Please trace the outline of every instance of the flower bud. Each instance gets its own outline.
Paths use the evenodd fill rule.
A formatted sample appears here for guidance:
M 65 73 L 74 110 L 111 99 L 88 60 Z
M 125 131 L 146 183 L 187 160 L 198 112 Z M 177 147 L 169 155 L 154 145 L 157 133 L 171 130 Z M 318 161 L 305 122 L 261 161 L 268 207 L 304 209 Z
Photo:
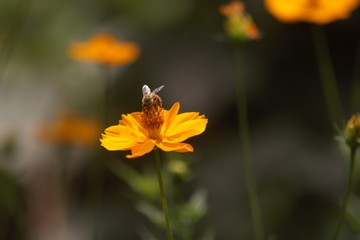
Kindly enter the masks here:
M 188 178 L 189 172 L 188 166 L 183 160 L 177 159 L 169 162 L 168 167 L 169 172 L 173 175 L 177 177 L 180 177 L 181 179 L 185 179 L 187 176 Z
M 360 142 L 360 114 L 354 114 L 351 118 L 347 123 L 345 131 L 345 141 L 347 145 L 351 148 L 356 148 L 359 146 Z
M 239 41 L 256 40 L 260 38 L 260 33 L 257 27 L 254 23 L 250 15 L 244 11 L 244 5 L 239 1 L 233 1 L 228 4 L 224 5 L 219 8 L 220 13 L 226 17 L 224 24 L 224 30 L 228 38 L 235 41 Z

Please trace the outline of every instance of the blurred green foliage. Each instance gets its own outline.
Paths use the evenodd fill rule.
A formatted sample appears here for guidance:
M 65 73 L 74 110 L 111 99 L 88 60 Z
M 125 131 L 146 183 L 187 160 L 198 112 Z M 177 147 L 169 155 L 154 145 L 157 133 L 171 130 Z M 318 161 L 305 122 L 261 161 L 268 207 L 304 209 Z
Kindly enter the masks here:
M 207 194 L 205 190 L 198 189 L 188 197 L 178 191 L 185 188 L 183 187 L 191 183 L 191 172 L 188 162 L 181 158 L 180 154 L 168 154 L 165 160 L 166 164 L 163 168 L 163 175 L 165 190 L 167 198 L 170 203 L 170 219 L 176 239 L 189 240 L 197 239 L 200 240 L 209 240 L 214 239 L 215 235 L 213 231 L 205 230 L 200 230 L 201 225 L 199 224 L 208 211 Z M 109 169 L 121 179 L 127 183 L 130 188 L 135 194 L 132 198 L 135 208 L 147 218 L 154 227 L 161 229 L 165 232 L 166 227 L 162 208 L 160 206 L 160 195 L 157 176 L 155 169 L 148 166 L 141 171 L 137 171 L 121 161 L 114 161 L 109 165 Z M 147 228 L 143 227 L 139 233 L 144 240 L 155 239 L 163 239 L 158 237 Z

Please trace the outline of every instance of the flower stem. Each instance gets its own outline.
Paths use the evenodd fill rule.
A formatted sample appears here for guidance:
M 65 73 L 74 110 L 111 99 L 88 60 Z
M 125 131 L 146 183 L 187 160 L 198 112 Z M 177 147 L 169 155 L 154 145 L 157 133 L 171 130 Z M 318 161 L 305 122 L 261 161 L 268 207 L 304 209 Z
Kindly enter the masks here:
M 167 204 L 166 197 L 164 189 L 161 171 L 161 163 L 159 149 L 155 149 L 154 152 L 155 153 L 156 167 L 158 178 L 162 204 L 163 211 L 168 234 L 168 239 L 170 240 L 174 240 L 172 230 L 169 218 L 169 214 Z
M 21 32 L 24 24 L 29 16 L 29 13 L 31 9 L 32 0 L 27 1 L 19 1 L 17 8 L 16 14 L 13 19 L 8 25 L 9 27 L 3 38 L 1 42 L 2 42 L 0 49 L 0 85 L 2 85 L 4 78 L 5 72 L 12 54 L 14 51 L 17 43 L 21 36 Z
M 312 29 L 313 41 L 319 69 L 325 101 L 330 120 L 332 124 L 337 123 L 341 123 L 343 116 L 341 102 L 336 81 L 334 70 L 331 62 L 330 55 L 328 47 L 326 40 L 325 34 L 322 28 L 313 24 Z
M 355 61 L 354 67 L 353 78 L 351 86 L 351 100 L 352 106 L 355 110 L 360 104 L 360 69 L 357 67 L 360 66 L 360 40 L 357 46 L 357 50 L 355 54 L 355 56 L 354 63 Z
M 90 163 L 88 165 L 88 176 L 89 202 L 89 208 L 91 212 L 92 218 L 93 216 L 92 223 L 92 239 L 97 240 L 102 238 L 102 232 L 101 225 L 103 221 L 103 218 L 101 213 L 103 209 L 103 198 L 102 193 L 103 195 L 104 170 L 102 164 L 95 160 L 91 159 Z
M 113 75 L 112 77 L 112 70 L 110 67 L 106 66 L 101 66 L 103 73 L 105 79 L 103 80 L 104 82 L 103 104 L 102 107 L 102 114 L 103 122 L 104 126 L 108 126 L 106 125 L 109 124 L 109 120 L 110 98 L 110 93 Z
M 240 44 L 238 44 L 234 47 L 236 48 L 237 76 L 238 79 L 237 84 L 237 98 L 238 116 L 239 126 L 240 144 L 244 166 L 244 171 L 246 182 L 248 192 L 253 224 L 256 240 L 261 240 L 265 239 L 264 234 L 261 210 L 258 197 L 255 180 L 253 175 L 252 160 L 250 148 L 249 126 L 247 112 L 246 93 L 245 88 L 245 84 L 242 77 L 243 73 L 242 71 L 243 61 L 243 50 Z
M 355 161 L 356 147 L 352 147 L 351 149 L 350 156 L 350 162 L 348 178 L 347 185 L 345 191 L 341 208 L 336 227 L 333 235 L 332 240 L 336 240 L 341 229 L 343 223 L 346 210 L 351 191 L 352 187 L 353 177 Z
M 93 212 L 93 239 L 97 240 L 102 238 L 101 224 L 103 220 L 101 212 L 103 208 L 103 194 L 105 171 L 102 163 L 98 161 L 92 161 L 89 165 L 89 183 L 91 207 Z M 110 94 L 112 79 L 112 75 L 111 68 L 104 65 L 100 65 L 100 69 L 104 79 L 99 79 L 104 82 L 102 97 L 101 99 L 99 108 L 100 112 L 99 114 L 103 124 L 105 127 L 109 122 L 109 116 Z M 100 158 L 107 158 L 107 152 L 102 151 Z

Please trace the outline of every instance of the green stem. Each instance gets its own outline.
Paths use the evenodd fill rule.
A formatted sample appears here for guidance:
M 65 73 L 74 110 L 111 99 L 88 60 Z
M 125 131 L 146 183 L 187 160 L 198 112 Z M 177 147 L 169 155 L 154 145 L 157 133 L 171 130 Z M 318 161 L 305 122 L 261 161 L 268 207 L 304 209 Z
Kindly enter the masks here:
M 103 73 L 105 79 L 103 79 L 104 83 L 103 103 L 103 105 L 101 106 L 102 110 L 102 114 L 103 122 L 104 126 L 107 126 L 109 123 L 109 119 L 110 99 L 110 93 L 112 81 L 112 68 L 108 66 L 101 66 Z
M 360 70 L 358 66 L 360 66 L 360 40 L 357 46 L 357 49 L 354 62 L 355 62 L 354 67 L 353 78 L 351 88 L 351 99 L 352 107 L 356 109 L 360 104 Z
M 66 205 L 68 204 L 70 193 L 70 178 L 68 170 L 69 162 L 68 150 L 69 146 L 65 144 L 61 144 L 58 149 L 59 153 L 59 159 L 61 166 L 60 165 L 59 182 L 60 188 L 64 203 Z
M 89 197 L 89 208 L 93 217 L 92 228 L 93 240 L 102 239 L 102 233 L 101 224 L 103 221 L 102 215 L 101 213 L 103 205 L 102 204 L 103 198 L 102 193 L 103 195 L 103 181 L 104 170 L 102 165 L 95 159 L 94 161 L 92 158 L 88 166 L 88 171 L 89 177 L 88 175 Z
M 352 187 L 354 169 L 355 161 L 356 147 L 353 147 L 352 149 L 351 147 L 350 160 L 349 172 L 347 184 L 345 191 L 341 208 L 337 223 L 334 234 L 332 239 L 335 240 L 337 239 L 338 235 L 339 234 L 343 223 L 346 210 L 351 191 Z
M 256 185 L 253 174 L 252 161 L 251 153 L 250 148 L 249 126 L 247 112 L 246 93 L 245 88 L 245 84 L 242 77 L 243 55 L 243 50 L 240 44 L 236 44 L 236 49 L 237 73 L 238 76 L 237 87 L 237 98 L 238 116 L 239 126 L 240 144 L 244 166 L 244 171 L 249 198 L 253 225 L 256 239 L 261 240 L 265 239 L 264 234 L 263 226 L 262 215 L 257 192 Z
M 93 210 L 94 221 L 93 222 L 93 230 L 94 240 L 102 238 L 101 224 L 103 220 L 101 216 L 101 212 L 103 207 L 103 198 L 104 176 L 104 170 L 103 165 L 101 162 L 94 160 L 89 165 L 89 184 L 91 203 Z M 104 81 L 103 92 L 99 107 L 100 113 L 104 127 L 106 127 L 109 123 L 109 111 L 108 111 L 110 103 L 110 94 L 112 79 L 112 75 L 111 68 L 104 65 L 100 65 L 100 69 L 103 75 L 103 79 L 99 79 Z M 107 152 L 101 150 L 101 158 L 107 158 Z
M 27 1 L 23 1 L 19 0 L 18 2 L 16 14 L 13 19 L 13 21 L 9 22 L 9 28 L 2 42 L 3 43 L 0 49 L 0 86 L 3 82 L 4 75 L 11 56 L 20 37 L 22 28 L 29 14 L 32 2 L 31 0 Z
M 168 237 L 169 240 L 174 240 L 172 230 L 169 218 L 169 214 L 167 204 L 166 197 L 164 189 L 161 171 L 161 165 L 159 149 L 155 149 L 154 152 L 155 153 L 156 167 L 158 177 L 160 193 L 161 195 L 162 206 L 164 214 L 165 221 L 167 229 Z
M 332 124 L 336 123 L 338 124 L 342 122 L 343 116 L 343 112 L 342 108 L 334 71 L 331 61 L 330 55 L 324 31 L 321 27 L 313 24 L 312 29 L 313 41 L 319 69 L 325 101 L 330 120 Z

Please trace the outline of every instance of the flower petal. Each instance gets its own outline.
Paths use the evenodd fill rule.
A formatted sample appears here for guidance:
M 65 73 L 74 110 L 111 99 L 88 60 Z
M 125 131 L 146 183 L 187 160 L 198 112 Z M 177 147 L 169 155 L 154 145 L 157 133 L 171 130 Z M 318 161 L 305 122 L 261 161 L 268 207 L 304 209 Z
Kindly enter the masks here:
M 133 133 L 137 135 L 138 136 L 142 135 L 145 136 L 147 135 L 147 131 L 144 128 L 141 123 L 142 118 L 140 112 L 135 112 L 130 114 L 124 115 L 122 115 L 122 119 L 119 122 L 120 125 L 126 126 L 133 130 Z
M 139 112 L 134 112 L 130 114 L 122 114 L 122 118 L 119 122 L 119 124 L 124 125 L 130 126 L 136 128 L 142 127 L 141 126 L 141 120 L 138 116 L 142 114 Z
M 191 137 L 201 134 L 205 129 L 208 121 L 203 114 L 202 116 L 197 116 L 199 117 L 195 119 L 187 120 L 181 122 L 176 119 L 175 118 L 174 123 L 170 129 L 163 136 L 163 141 L 165 142 L 169 142 L 173 143 L 177 142 L 181 142 Z M 183 115 L 179 118 L 184 117 Z M 179 117 L 180 115 L 176 116 Z M 187 115 L 190 116 L 192 115 Z
M 119 125 L 114 125 L 116 126 L 111 126 L 105 129 L 105 134 L 103 134 L 103 137 L 115 137 L 126 131 L 127 133 L 127 131 L 126 127 Z
M 200 115 L 199 117 L 199 112 L 185 112 L 187 113 L 182 113 L 177 115 L 173 122 L 172 126 L 174 126 L 186 121 L 201 118 L 199 119 L 204 119 L 205 117 L 204 115 Z
M 139 157 L 149 152 L 154 149 L 155 144 L 154 140 L 149 140 L 143 143 L 140 143 L 134 146 L 131 150 L 132 155 L 126 155 L 127 158 L 134 158 Z
M 114 125 L 116 126 L 107 127 L 109 128 L 105 129 L 105 134 L 102 134 L 101 145 L 105 147 L 107 149 L 111 151 L 120 150 L 128 150 L 135 146 L 136 144 L 147 141 L 148 139 L 143 133 L 128 126 L 120 125 Z
M 93 37 L 86 42 L 76 43 L 72 44 L 69 50 L 69 55 L 74 58 L 78 60 L 90 62 L 99 63 L 110 65 L 128 64 L 134 61 L 138 58 L 140 54 L 140 50 L 138 46 L 134 43 L 128 42 L 121 42 L 117 40 L 114 36 L 107 34 L 101 34 Z
M 156 147 L 157 146 L 164 151 L 170 152 L 168 151 L 183 152 L 193 152 L 193 148 L 190 144 L 184 143 L 173 143 L 163 142 L 160 142 L 156 143 Z
M 105 147 L 106 149 L 110 151 L 123 150 L 128 150 L 132 148 L 137 143 L 129 139 L 129 140 L 117 138 L 115 137 L 110 137 L 112 138 L 108 138 L 100 139 L 101 143 L 101 146 Z
M 164 123 L 162 127 L 162 131 L 160 132 L 164 133 L 168 130 L 173 123 L 174 120 L 177 116 L 177 114 L 180 108 L 180 104 L 181 103 L 178 102 L 174 103 L 170 110 L 163 110 L 164 114 Z
M 137 142 L 143 142 L 147 140 L 146 136 L 141 133 L 143 132 L 137 131 L 127 126 L 119 125 L 114 125 L 116 126 L 107 127 L 109 128 L 105 129 L 105 134 L 103 134 L 103 138 L 113 137 L 122 138 L 127 138 L 135 140 Z
M 100 139 L 101 143 L 101 146 L 103 146 L 108 150 L 112 151 L 119 150 L 128 150 L 132 148 L 133 146 L 137 144 L 136 138 L 134 138 L 130 131 L 126 127 L 121 125 L 116 125 L 118 126 L 112 126 L 108 128 L 105 130 L 105 134 L 102 134 L 102 139 Z

